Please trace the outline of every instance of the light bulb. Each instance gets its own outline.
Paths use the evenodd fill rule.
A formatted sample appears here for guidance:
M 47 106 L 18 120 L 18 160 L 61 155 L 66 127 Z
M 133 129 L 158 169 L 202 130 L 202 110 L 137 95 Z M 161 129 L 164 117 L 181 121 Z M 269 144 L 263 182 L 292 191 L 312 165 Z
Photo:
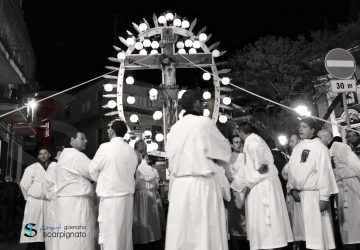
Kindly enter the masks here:
M 147 55 L 147 53 L 146 49 L 141 49 L 139 53 L 141 55 Z
M 158 54 L 158 50 L 154 49 L 152 50 L 151 50 L 150 54 L 154 55 L 157 54 Z
M 199 36 L 199 40 L 203 42 L 205 42 L 207 39 L 207 35 L 205 33 L 201 33 Z
M 182 22 L 181 27 L 186 29 L 187 27 L 188 29 L 190 25 L 189 21 L 185 20 L 183 21 Z
M 169 12 L 169 14 L 168 12 L 165 16 L 167 21 L 169 21 L 173 20 L 174 16 L 173 14 Z
M 126 79 L 126 83 L 130 85 L 132 85 L 134 82 L 134 78 L 132 76 L 128 76 Z
M 209 91 L 205 91 L 203 94 L 203 98 L 206 100 L 211 98 L 211 93 Z
M 138 122 L 139 118 L 136 114 L 132 114 L 130 117 L 130 121 L 133 123 L 134 123 Z
M 223 77 L 221 81 L 223 85 L 228 85 L 230 83 L 230 79 L 227 77 Z
M 213 58 L 214 57 L 219 57 L 220 55 L 220 51 L 216 49 L 212 51 Z
M 141 42 L 137 42 L 135 43 L 135 47 L 137 50 L 141 50 L 143 48 L 143 44 Z
M 150 47 L 151 45 L 151 41 L 148 39 L 144 39 L 143 44 L 144 47 Z
M 161 142 L 165 139 L 164 138 L 163 134 L 159 133 L 157 134 L 156 134 L 155 139 L 157 142 Z
M 219 118 L 220 123 L 226 123 L 228 119 L 226 115 L 220 115 Z
M 112 100 L 109 100 L 107 106 L 112 109 L 116 107 L 117 105 L 116 101 Z
M 228 105 L 231 104 L 231 98 L 229 97 L 224 97 L 223 100 L 222 99 L 224 105 Z
M 153 119 L 156 120 L 160 120 L 162 117 L 162 112 L 160 111 L 155 111 L 153 115 Z
M 151 137 L 152 136 L 152 132 L 149 130 L 145 130 L 144 133 L 145 136 L 147 136 Z
M 117 55 L 117 58 L 120 60 L 124 60 L 126 56 L 127 55 L 123 52 L 119 52 Z
M 173 26 L 179 27 L 183 24 L 182 23 L 181 19 L 177 18 L 176 18 L 173 23 L 175 25 Z
M 179 49 L 185 48 L 184 47 L 184 42 L 180 41 L 176 43 L 176 47 Z
M 210 111 L 208 109 L 204 109 L 203 112 L 203 116 L 209 117 L 208 116 L 210 115 Z
M 130 104 L 134 104 L 135 102 L 135 97 L 132 96 L 128 96 L 127 99 L 127 103 Z
M 155 49 L 159 48 L 159 42 L 157 41 L 153 41 L 151 42 L 151 46 L 154 50 Z
M 159 15 L 158 21 L 161 25 L 162 24 L 166 23 L 166 17 L 162 15 L 160 17 Z
M 211 78 L 211 74 L 207 72 L 203 73 L 203 76 L 202 76 L 205 81 L 212 79 Z
M 132 37 L 128 37 L 130 38 L 127 38 L 126 42 L 128 46 L 131 46 L 135 44 L 135 39 Z
M 193 42 L 193 46 L 196 50 L 197 49 L 201 47 L 201 45 L 200 41 L 196 40 Z
M 187 39 L 185 42 L 185 46 L 188 47 L 192 47 L 193 43 L 191 39 Z
M 197 52 L 195 48 L 191 48 L 189 51 L 189 54 L 196 54 Z
M 139 30 L 142 32 L 146 30 L 147 30 L 148 27 L 146 23 L 141 23 L 139 26 Z
M 152 88 L 152 90 L 151 88 L 149 92 L 150 96 L 157 96 L 158 92 L 155 88 Z
M 109 83 L 104 85 L 104 90 L 107 92 L 111 92 L 113 89 L 113 85 Z
M 178 52 L 180 54 L 186 54 L 186 50 L 184 49 L 179 49 Z

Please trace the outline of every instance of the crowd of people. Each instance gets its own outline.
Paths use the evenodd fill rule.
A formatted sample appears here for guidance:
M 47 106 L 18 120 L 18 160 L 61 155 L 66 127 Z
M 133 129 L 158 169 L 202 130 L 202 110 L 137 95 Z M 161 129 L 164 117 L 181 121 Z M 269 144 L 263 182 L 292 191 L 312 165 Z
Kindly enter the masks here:
M 203 116 L 202 94 L 198 91 L 189 90 L 182 96 L 182 106 L 186 111 L 183 117 L 172 126 L 165 150 L 169 165 L 170 178 L 168 199 L 169 207 L 166 219 L 158 191 L 159 175 L 155 169 L 149 165 L 146 142 L 140 139 L 133 148 L 122 138 L 128 130 L 124 121 L 113 121 L 108 130 L 109 142 L 101 144 L 92 161 L 82 152 L 86 146 L 86 136 L 78 131 L 71 136 L 70 147 L 63 149 L 56 163 L 49 161 L 50 155 L 47 149 L 41 149 L 38 156 L 39 161 L 26 168 L 20 186 L 26 200 L 26 204 L 20 242 L 27 242 L 30 249 L 95 249 L 99 246 L 105 250 L 132 250 L 134 245 L 158 241 L 165 235 L 165 250 L 193 250 L 262 249 L 282 248 L 289 246 L 295 249 L 333 249 L 340 247 L 347 249 L 360 249 L 360 161 L 353 150 L 358 145 L 351 142 L 351 147 L 335 139 L 330 131 L 325 129 L 318 130 L 317 124 L 312 118 L 304 118 L 299 123 L 298 132 L 291 135 L 289 143 L 290 154 L 282 153 L 287 161 L 286 165 L 279 167 L 274 162 L 274 152 L 251 124 L 246 122 L 238 124 L 230 138 L 226 138 L 209 118 Z M 334 221 L 340 227 L 341 245 L 335 244 Z M 94 184 L 99 206 L 94 208 Z

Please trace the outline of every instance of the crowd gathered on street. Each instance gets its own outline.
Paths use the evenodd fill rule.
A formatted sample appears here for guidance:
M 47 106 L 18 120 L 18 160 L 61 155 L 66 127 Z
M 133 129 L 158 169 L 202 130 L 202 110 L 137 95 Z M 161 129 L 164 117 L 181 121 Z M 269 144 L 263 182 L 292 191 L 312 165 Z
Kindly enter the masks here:
M 314 119 L 305 117 L 299 121 L 298 127 L 289 138 L 288 151 L 273 150 L 253 125 L 246 121 L 238 124 L 227 139 L 208 117 L 203 116 L 202 93 L 196 90 L 187 90 L 182 98 L 182 106 L 186 111 L 183 117 L 172 126 L 165 148 L 169 173 L 168 212 L 165 213 L 159 191 L 159 174 L 149 161 L 146 142 L 140 138 L 132 148 L 123 138 L 128 129 L 125 122 L 116 120 L 111 123 L 107 132 L 110 140 L 100 145 L 92 160 L 83 153 L 87 143 L 86 135 L 78 130 L 74 132 L 68 145 L 57 156 L 55 161 L 51 161 L 50 151 L 44 147 L 39 150 L 38 161 L 26 168 L 20 183 L 21 191 L 26 202 L 20 236 L 20 243 L 28 243 L 28 249 L 85 250 L 101 249 L 108 250 L 128 250 L 164 239 L 163 250 L 186 250 L 269 249 L 289 247 L 294 250 L 311 249 L 329 249 L 360 250 L 360 160 L 357 154 L 360 143 L 359 134 L 350 130 L 347 135 L 349 146 L 326 128 L 320 128 Z M 1 192 L 0 201 L 6 200 L 6 192 Z M 276 153 L 285 160 L 280 165 Z M 1 215 L 5 218 L 5 208 L 1 205 Z M 6 208 L 6 214 L 13 210 Z

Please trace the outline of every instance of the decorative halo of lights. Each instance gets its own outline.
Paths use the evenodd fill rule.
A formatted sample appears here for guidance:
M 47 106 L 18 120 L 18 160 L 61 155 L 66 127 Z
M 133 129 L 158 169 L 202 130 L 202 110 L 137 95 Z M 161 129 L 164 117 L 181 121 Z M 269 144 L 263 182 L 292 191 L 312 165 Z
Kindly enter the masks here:
M 171 29 L 173 35 L 178 38 L 172 42 L 175 46 L 174 55 L 180 56 L 179 54 L 186 56 L 192 56 L 196 53 L 203 53 L 212 55 L 212 64 L 206 68 L 208 74 L 204 74 L 207 79 L 210 74 L 210 80 L 214 86 L 214 92 L 210 93 L 214 100 L 214 106 L 211 108 L 212 112 L 208 110 L 204 110 L 204 115 L 211 115 L 211 119 L 216 122 L 220 119 L 219 115 L 219 111 L 221 99 L 220 94 L 220 83 L 226 85 L 230 83 L 230 79 L 224 75 L 228 72 L 227 68 L 218 70 L 214 60 L 224 54 L 217 49 L 217 42 L 208 47 L 207 43 L 211 35 L 205 34 L 205 28 L 195 34 L 196 19 L 192 21 L 180 17 L 176 14 L 167 10 L 166 12 L 159 16 L 154 15 L 152 19 L 154 24 L 152 26 L 145 18 L 137 24 L 133 22 L 134 32 L 127 31 L 127 38 L 118 37 L 126 49 L 114 46 L 117 51 L 117 58 L 109 58 L 110 61 L 120 64 L 118 68 L 116 101 L 112 102 L 108 107 L 112 106 L 117 107 L 117 114 L 120 120 L 126 121 L 124 109 L 124 98 L 131 103 L 133 99 L 124 96 L 124 81 L 128 84 L 134 84 L 134 78 L 130 76 L 126 77 L 127 71 L 137 67 L 138 68 L 144 67 L 140 63 L 135 65 L 135 67 L 127 67 L 136 59 L 126 57 L 131 56 L 140 56 L 139 60 L 149 57 L 161 55 L 164 50 L 158 50 L 162 44 L 161 37 L 163 33 L 163 29 Z M 157 89 L 150 90 L 148 98 L 155 101 L 158 97 Z M 163 113 L 160 111 L 154 111 L 153 118 L 158 120 L 162 119 Z M 129 118 L 131 122 L 138 122 L 139 118 L 136 114 L 130 114 Z M 184 91 L 178 91 L 178 97 L 180 97 Z M 109 115 L 116 115 L 113 110 Z

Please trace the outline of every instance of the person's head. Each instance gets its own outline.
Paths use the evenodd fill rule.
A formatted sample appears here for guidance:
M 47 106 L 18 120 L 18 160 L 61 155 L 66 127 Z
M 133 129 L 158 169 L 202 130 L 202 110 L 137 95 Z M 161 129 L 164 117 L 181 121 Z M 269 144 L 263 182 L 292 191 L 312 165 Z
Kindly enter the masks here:
M 147 154 L 147 145 L 145 141 L 141 139 L 135 142 L 134 147 L 135 151 L 139 152 L 142 158 L 146 158 L 145 157 Z
M 85 134 L 79 131 L 75 133 L 75 134 L 71 136 L 70 143 L 71 147 L 72 147 L 80 151 L 82 151 L 86 149 L 87 140 Z
M 59 146 L 55 148 L 55 150 L 56 154 L 55 159 L 58 160 L 64 148 L 64 146 Z
M 239 135 L 235 134 L 231 139 L 231 146 L 234 152 L 239 153 L 241 153 L 243 150 L 243 144 Z
M 191 90 L 187 90 L 182 96 L 180 100 L 180 105 L 181 103 L 182 108 L 188 112 L 192 112 L 191 111 L 199 113 L 201 116 L 203 113 L 203 99 L 201 91 L 196 89 L 189 89 Z
M 108 132 L 108 138 L 110 139 L 114 137 L 124 137 L 127 131 L 127 127 L 125 122 L 124 121 L 116 120 L 114 121 L 113 121 L 109 127 Z
M 350 144 L 358 144 L 360 139 L 359 140 L 360 136 L 359 133 L 352 131 L 348 131 L 347 135 L 347 139 Z
M 333 139 L 333 135 L 332 132 L 326 129 L 323 129 L 319 131 L 317 135 L 322 143 L 326 146 L 327 146 L 331 143 Z
M 308 118 L 303 118 L 299 123 L 299 137 L 302 139 L 310 139 L 314 137 L 317 126 L 317 124 L 315 120 L 311 118 L 307 117 Z
M 298 144 L 300 139 L 298 134 L 292 134 L 289 139 L 288 148 L 289 146 L 290 151 L 292 151 L 294 147 Z
M 38 155 L 38 159 L 42 162 L 44 163 L 49 161 L 49 160 L 51 156 L 48 149 L 42 148 L 39 151 Z
M 256 133 L 256 129 L 248 122 L 241 122 L 237 128 L 238 133 L 241 139 L 243 140 L 247 139 L 245 138 L 252 133 Z

